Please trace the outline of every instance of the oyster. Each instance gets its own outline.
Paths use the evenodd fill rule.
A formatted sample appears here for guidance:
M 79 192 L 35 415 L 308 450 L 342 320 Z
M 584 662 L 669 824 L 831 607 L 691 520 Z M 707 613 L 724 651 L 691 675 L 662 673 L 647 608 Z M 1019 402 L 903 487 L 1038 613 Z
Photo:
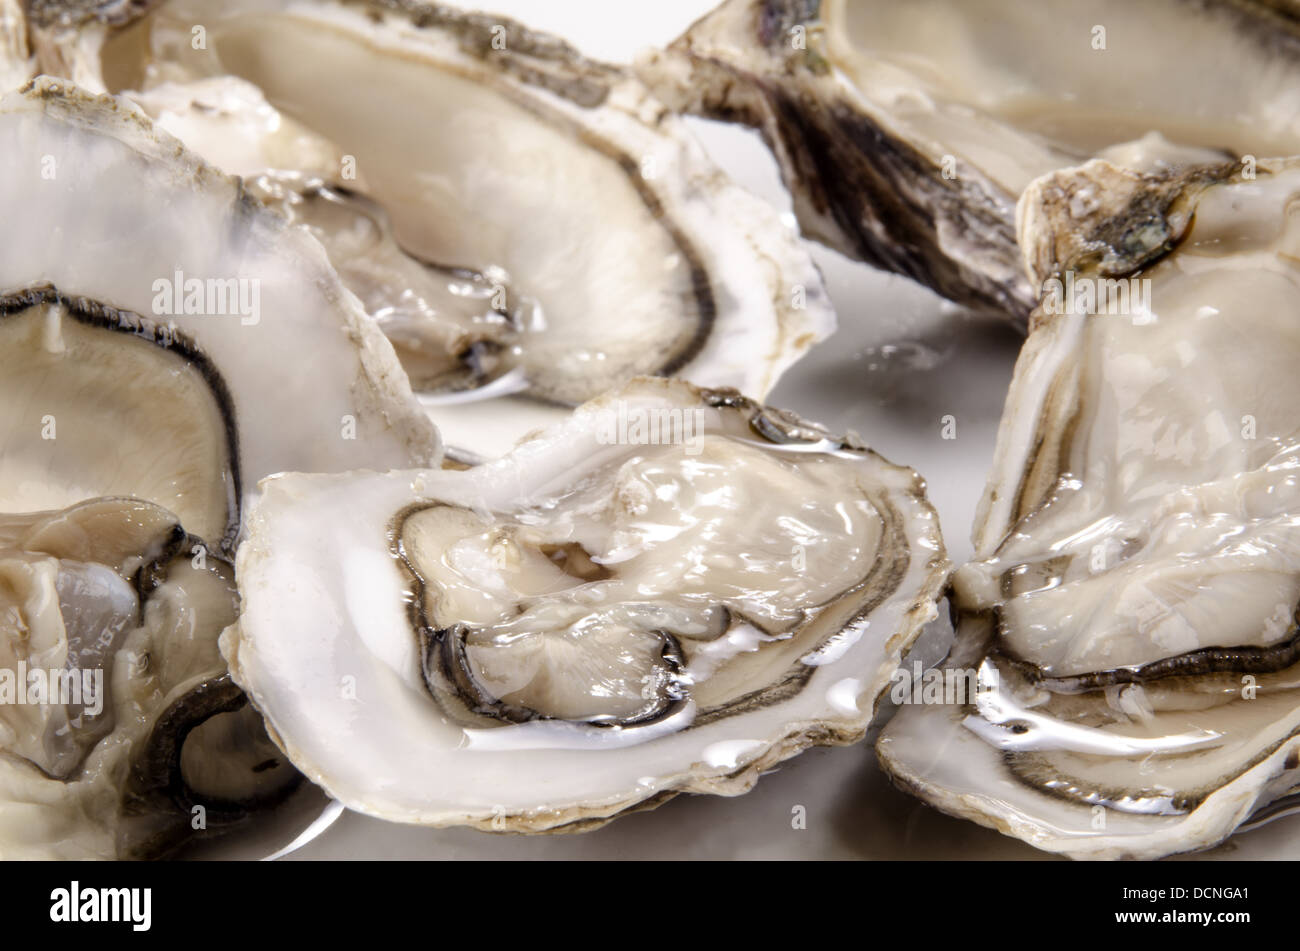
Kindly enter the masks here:
M 253 84 L 229 75 L 184 82 L 169 82 L 125 94 L 162 127 L 222 169 L 243 177 L 250 194 L 310 232 L 321 243 L 338 273 L 394 345 L 415 390 L 435 395 L 495 386 L 474 396 L 516 392 L 525 387 L 514 356 L 522 351 L 521 331 L 542 331 L 545 321 L 536 303 L 515 293 L 509 275 L 496 266 L 482 272 L 419 261 L 401 249 L 386 211 L 364 194 L 365 182 L 335 183 L 347 159 L 340 148 L 272 107 Z
M 934 607 L 947 566 L 936 521 L 916 474 L 730 391 L 701 391 L 680 382 L 644 379 L 578 409 L 560 426 L 533 435 L 501 459 L 470 469 L 339 475 L 282 475 L 266 481 L 237 562 L 243 614 L 221 641 L 232 670 L 295 765 L 348 807 L 394 821 L 531 832 L 586 828 L 681 792 L 742 793 L 767 769 L 813 745 L 861 740 L 883 686 Z
M 1025 320 L 1038 298 L 1019 265 L 1014 218 L 1017 199 L 1030 180 L 1102 156 L 1140 169 L 1225 158 L 1300 153 L 1300 99 L 1294 91 L 1300 70 L 1300 25 L 1292 5 L 1259 0 L 1100 2 L 981 0 L 728 0 L 662 53 L 646 58 L 639 73 L 668 105 L 751 125 L 761 131 L 778 157 L 805 232 L 854 258 L 912 277 L 954 301 Z
M 100 495 L 136 495 L 175 511 L 187 528 L 232 553 L 244 491 L 269 473 L 285 470 L 336 471 L 367 465 L 385 467 L 437 461 L 436 433 L 414 400 L 391 347 L 339 285 L 318 244 L 250 200 L 240 185 L 180 149 L 178 143 L 108 97 L 91 97 L 60 81 L 41 79 L 0 103 L 0 202 L 6 221 L 54 221 L 41 239 L 13 228 L 0 263 L 0 418 L 8 435 L 0 467 L 0 511 L 52 510 Z M 141 207 L 168 209 L 141 219 Z
M 266 736 L 260 719 L 230 678 L 216 644 L 220 631 L 235 619 L 238 601 L 232 564 L 203 540 L 186 533 L 170 512 L 138 499 L 106 498 L 84 501 L 64 511 L 0 516 L 0 729 L 5 755 L 0 758 L 0 855 L 3 859 L 157 857 L 192 835 L 218 832 L 290 793 L 301 779 Z
M 1261 161 L 1253 174 L 1232 163 L 1141 174 L 1099 161 L 1037 180 L 1021 200 L 1021 238 L 1030 275 L 1045 290 L 1014 378 L 974 536 L 977 560 L 955 572 L 952 588 L 960 627 L 948 668 L 978 672 L 978 689 L 963 705 L 903 707 L 878 740 L 880 759 L 899 783 L 938 807 L 1071 857 L 1151 858 L 1215 845 L 1257 811 L 1300 787 L 1300 528 L 1300 434 L 1293 410 L 1300 398 L 1294 367 L 1300 352 L 1300 229 L 1294 211 L 1300 198 L 1300 160 Z
M 158 853 L 197 829 L 191 810 L 203 805 L 209 831 L 234 820 L 293 772 L 277 758 L 225 669 L 215 643 L 237 605 L 231 566 L 246 504 L 258 479 L 284 469 L 336 470 L 437 463 L 437 437 L 409 388 L 391 347 L 338 282 L 318 244 L 247 197 L 239 182 L 213 170 L 116 99 L 88 95 L 63 81 L 42 78 L 0 99 L 0 215 L 9 223 L 0 260 L 0 538 L 5 644 L 0 684 L 22 664 L 104 677 L 94 717 L 64 703 L 3 708 L 0 854 L 107 857 Z
M 538 403 L 577 404 L 640 374 L 670 375 L 764 397 L 784 369 L 835 326 L 817 270 L 796 236 L 771 209 L 724 178 L 676 118 L 624 70 L 589 62 L 563 43 L 506 20 L 396 0 L 357 3 L 250 0 L 221 6 L 176 0 L 146 19 L 151 54 L 132 96 L 169 129 L 231 171 L 292 173 L 264 177 L 262 195 L 314 230 L 348 285 L 383 320 L 418 388 L 434 394 L 491 385 L 487 395 L 522 389 L 529 399 L 483 411 L 511 430 L 498 446 L 531 429 Z M 322 169 L 321 148 L 303 145 L 304 162 L 282 149 L 269 167 L 255 167 L 268 150 L 253 139 L 245 156 L 234 153 L 266 109 L 335 150 L 341 160 Z M 452 410 L 432 414 L 455 429 L 454 443 L 481 438 L 482 414 L 470 409 L 463 424 Z M 105 73 L 130 74 L 109 40 L 102 49 Z M 228 80 L 257 88 L 265 102 L 219 93 Z M 394 100 L 402 109 L 374 107 Z

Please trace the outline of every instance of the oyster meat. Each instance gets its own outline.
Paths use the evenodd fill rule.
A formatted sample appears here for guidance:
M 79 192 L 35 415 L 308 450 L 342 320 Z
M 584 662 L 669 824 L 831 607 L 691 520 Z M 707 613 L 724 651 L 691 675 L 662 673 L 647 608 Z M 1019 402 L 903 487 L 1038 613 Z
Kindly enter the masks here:
M 1254 0 L 1105 0 L 1086 4 L 1048 0 L 727 0 L 666 50 L 645 58 L 639 73 L 668 105 L 751 125 L 763 132 L 778 157 L 805 232 L 856 259 L 910 276 L 954 301 L 1025 320 L 1038 298 L 1019 265 L 1014 215 L 1017 199 L 1029 182 L 1044 174 L 1101 156 L 1139 169 L 1223 159 L 1300 153 L 1300 22 L 1293 4 Z
M 1262 161 L 1251 173 L 1231 163 L 1140 174 L 1099 160 L 1037 180 L 1021 200 L 1021 237 L 1029 272 L 1045 291 L 1013 380 L 974 537 L 977 559 L 954 574 L 953 593 L 960 626 L 949 669 L 978 671 L 978 691 L 962 705 L 905 705 L 878 739 L 880 760 L 900 784 L 940 808 L 1069 856 L 1150 858 L 1213 846 L 1257 812 L 1300 788 L 1300 527 L 1300 433 L 1293 410 L 1300 398 L 1294 364 L 1300 356 L 1300 231 L 1294 211 L 1300 198 L 1300 160 Z
M 581 407 L 557 427 L 535 434 L 498 460 L 471 469 L 281 476 L 268 480 L 237 562 L 243 614 L 221 642 L 232 669 L 293 763 L 348 807 L 394 821 L 532 832 L 586 828 L 681 792 L 742 793 L 763 771 L 810 746 L 860 740 L 901 654 L 931 617 L 947 565 L 935 518 L 915 473 L 730 391 L 702 391 L 676 381 L 644 379 Z

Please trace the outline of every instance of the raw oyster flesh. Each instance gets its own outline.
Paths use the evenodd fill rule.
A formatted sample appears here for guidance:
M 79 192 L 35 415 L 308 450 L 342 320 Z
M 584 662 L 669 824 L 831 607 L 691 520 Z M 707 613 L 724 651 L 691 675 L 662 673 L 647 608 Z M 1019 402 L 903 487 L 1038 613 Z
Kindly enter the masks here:
M 503 458 L 474 468 L 342 475 L 282 475 L 266 481 L 237 562 L 243 614 L 221 641 L 233 675 L 267 719 L 272 735 L 299 768 L 350 808 L 395 821 L 529 832 L 591 828 L 628 809 L 656 804 L 680 792 L 747 792 L 762 771 L 814 745 L 860 741 L 901 654 L 930 617 L 947 566 L 935 519 L 916 473 L 729 391 L 700 391 L 680 382 L 645 379 L 582 407 L 560 425 L 532 436 Z
M 1045 288 L 1008 397 L 992 474 L 974 534 L 977 560 L 957 570 L 952 583 L 960 630 L 948 666 L 978 672 L 978 691 L 967 705 L 903 707 L 877 742 L 881 761 L 902 785 L 944 810 L 1074 857 L 1155 857 L 1212 846 L 1252 816 L 1300 788 L 1300 527 L 1300 433 L 1293 408 L 1300 403 L 1295 364 L 1300 355 L 1300 161 L 1262 161 L 1252 175 L 1232 163 L 1141 174 L 1098 161 L 1036 181 L 1022 198 L 1020 235 L 1030 272 Z

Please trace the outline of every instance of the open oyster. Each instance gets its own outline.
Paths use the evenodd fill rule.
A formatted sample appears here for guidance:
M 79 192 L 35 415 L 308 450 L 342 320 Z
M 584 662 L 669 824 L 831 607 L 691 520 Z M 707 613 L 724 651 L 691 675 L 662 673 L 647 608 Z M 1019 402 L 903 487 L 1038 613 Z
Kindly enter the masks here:
M 1021 237 L 1032 278 L 1045 289 L 1014 377 L 975 536 L 977 559 L 954 574 L 953 589 L 960 625 L 949 668 L 979 671 L 977 693 L 961 705 L 904 707 L 878 740 L 880 759 L 901 784 L 940 808 L 1072 857 L 1153 857 L 1214 845 L 1259 809 L 1300 787 L 1300 527 L 1300 433 L 1293 408 L 1299 403 L 1300 309 L 1300 161 L 1259 162 L 1256 176 L 1229 163 L 1142 175 L 1098 161 L 1036 181 L 1021 202 Z
M 340 285 L 318 244 L 248 198 L 239 182 L 215 171 L 121 103 L 44 77 L 0 100 L 0 216 L 8 223 L 0 263 L 0 566 L 0 630 L 5 634 L 0 683 L 20 665 L 102 677 L 94 716 L 74 704 L 37 702 L 3 711 L 0 855 L 104 857 L 156 854 L 190 832 L 219 828 L 294 773 L 277 758 L 226 672 L 215 642 L 237 607 L 231 566 L 246 503 L 258 479 L 283 469 L 338 470 L 437 463 L 437 436 L 411 393 L 392 348 Z
M 623 70 L 590 62 L 561 42 L 502 19 L 431 5 L 379 0 L 361 3 L 246 0 L 221 5 L 175 0 L 101 48 L 103 73 L 143 87 L 128 93 L 165 127 L 230 171 L 260 176 L 259 195 L 314 231 L 344 279 L 393 339 L 417 390 L 437 394 L 486 387 L 488 396 L 523 391 L 529 398 L 507 405 L 432 413 L 459 444 L 481 440 L 484 418 L 508 428 L 496 449 L 534 426 L 540 403 L 577 404 L 640 374 L 668 375 L 764 397 L 787 366 L 834 328 L 834 317 L 816 269 L 795 235 L 770 208 L 725 179 L 675 117 Z M 141 33 L 147 34 L 148 57 L 140 63 Z
M 646 60 L 640 73 L 669 105 L 752 125 L 762 131 L 778 156 L 805 232 L 860 260 L 910 276 L 955 301 L 1025 319 L 1038 297 L 1020 268 L 1013 214 L 1019 194 L 1035 177 L 1100 156 L 1140 168 L 1217 158 L 1300 153 L 1300 28 L 1291 5 L 1259 0 L 1077 2 L 1048 0 L 728 0 L 664 52 Z
M 534 435 L 499 460 L 474 468 L 343 475 L 282 475 L 266 481 L 237 562 L 243 614 L 221 642 L 232 670 L 295 765 L 350 808 L 395 821 L 532 832 L 585 828 L 681 792 L 742 793 L 764 770 L 812 745 L 861 740 L 882 688 L 933 608 L 947 566 L 937 525 L 917 474 L 729 391 L 700 391 L 680 382 L 647 379 L 579 408 L 561 425 Z
M 232 548 L 243 491 L 268 473 L 285 470 L 327 471 L 436 461 L 436 434 L 413 397 L 391 347 L 339 284 L 318 244 L 248 198 L 241 185 L 179 148 L 179 143 L 109 97 L 91 97 L 60 81 L 40 79 L 0 104 L 0 204 L 6 221 L 51 222 L 34 234 L 11 228 L 0 263 L 0 387 L 10 394 L 0 406 L 8 437 L 0 466 L 0 508 L 12 511 L 58 508 L 96 495 L 139 495 L 173 510 L 189 530 Z
M 138 499 L 110 498 L 86 501 L 64 511 L 0 516 L 0 734 L 6 756 L 0 757 L 0 858 L 59 858 L 151 857 L 163 854 L 189 836 L 220 831 L 291 792 L 301 778 L 268 739 L 258 715 L 230 679 L 216 643 L 220 632 L 235 619 L 238 601 L 232 564 L 204 541 L 185 532 L 170 512 Z

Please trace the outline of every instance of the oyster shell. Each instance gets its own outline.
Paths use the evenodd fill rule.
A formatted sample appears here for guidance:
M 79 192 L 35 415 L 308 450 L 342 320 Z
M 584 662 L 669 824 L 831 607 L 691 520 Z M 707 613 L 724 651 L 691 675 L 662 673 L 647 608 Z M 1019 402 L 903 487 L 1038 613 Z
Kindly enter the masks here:
M 227 675 L 215 642 L 237 607 L 231 565 L 247 502 L 258 479 L 278 470 L 437 464 L 437 437 L 411 392 L 390 345 L 338 282 L 318 244 L 249 198 L 238 181 L 213 170 L 122 102 L 82 92 L 64 81 L 41 78 L 0 101 L 0 216 L 9 223 L 0 260 L 0 513 L 0 562 L 7 581 L 0 626 L 7 634 L 0 682 L 19 663 L 103 675 L 104 718 L 89 720 L 65 704 L 5 707 L 0 805 L 0 851 L 7 856 L 113 857 L 158 853 L 196 830 L 192 808 L 203 805 L 209 831 L 242 816 L 289 767 L 253 776 L 271 747 Z
M 164 125 L 232 171 L 259 172 L 255 156 L 219 158 L 244 140 L 221 137 L 247 110 L 271 109 L 346 158 L 323 170 L 313 147 L 300 165 L 283 152 L 274 168 L 298 174 L 309 189 L 294 195 L 280 176 L 269 196 L 315 230 L 351 288 L 379 312 L 401 318 L 386 322 L 418 387 L 462 389 L 496 382 L 489 395 L 511 387 L 530 396 L 511 405 L 432 413 L 458 446 L 481 439 L 485 415 L 511 428 L 496 449 L 535 426 L 537 402 L 575 405 L 639 374 L 674 376 L 763 398 L 786 368 L 835 325 L 818 272 L 795 235 L 769 207 L 726 180 L 676 118 L 624 70 L 591 62 L 561 42 L 508 21 L 432 5 L 375 0 L 365 3 L 246 0 L 220 7 L 177 0 L 147 19 L 152 53 L 137 100 Z M 503 291 L 509 303 L 455 313 L 466 275 L 490 275 L 486 286 Z M 223 97 L 214 111 L 217 84 L 232 77 L 262 91 L 264 104 Z M 322 193 L 333 199 L 325 220 L 309 218 Z M 350 224 L 370 230 L 369 245 L 358 249 Z M 428 363 L 438 348 L 459 374 Z M 205 30 L 203 50 L 192 42 L 196 25 Z M 177 101 L 192 89 L 193 109 Z M 395 100 L 402 109 L 375 108 Z
M 471 469 L 334 475 L 283 475 L 267 481 L 237 562 L 243 614 L 222 641 L 234 677 L 248 692 L 281 746 L 300 769 L 350 808 L 394 821 L 532 832 L 585 828 L 684 791 L 733 795 L 749 790 L 761 772 L 810 746 L 861 740 L 882 688 L 933 608 L 947 566 L 935 518 L 915 473 L 728 391 L 700 391 L 680 382 L 646 379 L 582 407 L 558 427 L 531 436 L 503 458 Z
M 1294 515 L 1300 495 L 1300 431 L 1296 427 L 1300 234 L 1293 211 L 1300 196 L 1300 160 L 1259 162 L 1256 177 L 1230 163 L 1142 174 L 1097 161 L 1035 181 L 1021 201 L 1021 236 L 1030 275 L 1045 288 L 1009 394 L 991 476 L 974 534 L 977 560 L 956 571 L 952 585 L 960 630 L 948 667 L 979 672 L 977 693 L 960 706 L 905 706 L 878 739 L 880 759 L 899 783 L 940 808 L 1072 857 L 1151 858 L 1215 845 L 1255 812 L 1300 787 L 1300 537 Z
M 35 62 L 29 47 L 26 17 L 21 0 L 0 0 L 0 93 L 17 88 L 25 84 L 35 74 Z
M 1300 24 L 1292 4 L 1261 0 L 1106 2 L 971 0 L 728 0 L 662 53 L 646 58 L 639 73 L 667 104 L 760 129 L 778 157 L 805 232 L 854 258 L 907 275 L 960 303 L 1025 319 L 1038 298 L 1019 265 L 1014 215 L 1018 195 L 1035 177 L 1100 156 L 1141 169 L 1158 165 L 1300 152 L 1300 99 L 1294 92 L 1300 68 Z
M 104 67 L 104 47 L 115 34 L 121 34 L 164 0 L 19 0 L 26 6 L 28 42 L 40 74 L 69 79 L 80 88 L 92 93 L 104 93 L 107 89 Z
M 4 335 L 3 414 L 8 436 L 0 468 L 0 508 L 11 511 L 60 508 L 89 496 L 137 494 L 177 512 L 189 529 L 232 551 L 243 492 L 267 474 L 285 470 L 325 471 L 437 461 L 436 433 L 411 394 L 391 347 L 342 289 L 317 243 L 249 200 L 238 181 L 220 174 L 111 98 L 89 96 L 60 81 L 40 79 L 0 104 L 0 136 L 7 145 L 0 159 L 0 205 L 9 221 L 58 221 L 40 240 L 14 229 L 0 262 L 0 332 Z M 166 207 L 168 214 L 140 217 L 140 208 Z M 147 413 L 151 431 L 131 426 Z M 154 381 L 123 387 L 122 380 Z

